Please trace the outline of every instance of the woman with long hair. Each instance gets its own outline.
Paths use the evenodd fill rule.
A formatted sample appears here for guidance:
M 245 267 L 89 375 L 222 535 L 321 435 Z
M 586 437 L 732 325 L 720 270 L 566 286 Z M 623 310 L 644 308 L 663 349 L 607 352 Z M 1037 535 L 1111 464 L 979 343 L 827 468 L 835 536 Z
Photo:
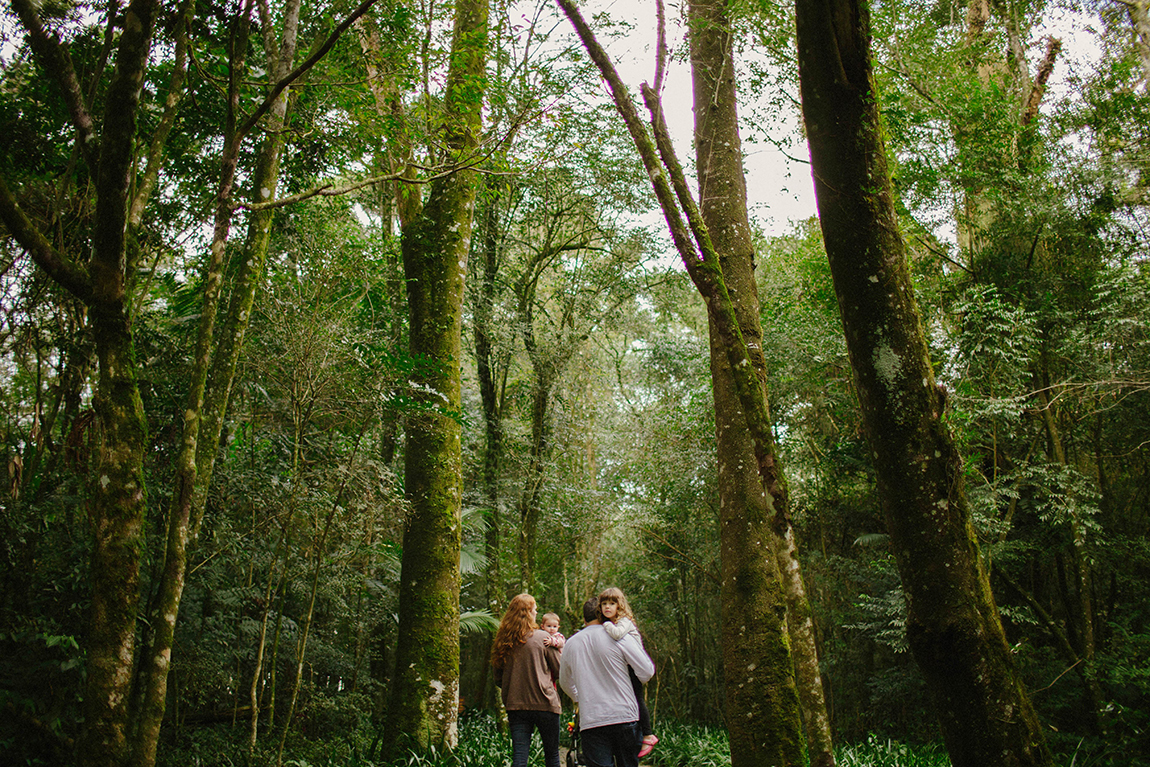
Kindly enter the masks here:
M 535 599 L 525 592 L 512 599 L 497 631 L 491 657 L 496 683 L 501 689 L 504 706 L 507 711 L 513 749 L 512 767 L 527 767 L 531 737 L 534 730 L 539 729 L 547 767 L 560 767 L 559 750 L 559 723 L 561 707 L 554 681 L 558 676 L 562 641 L 540 629 L 536 623 L 537 607 Z

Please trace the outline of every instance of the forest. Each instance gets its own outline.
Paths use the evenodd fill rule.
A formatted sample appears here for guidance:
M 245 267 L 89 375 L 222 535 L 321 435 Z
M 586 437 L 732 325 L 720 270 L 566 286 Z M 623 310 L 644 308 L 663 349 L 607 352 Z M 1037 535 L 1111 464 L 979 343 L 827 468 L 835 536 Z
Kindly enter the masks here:
M 1149 0 L 584 0 L 37 0 L 6 0 L 0 25 L 0 764 L 105 767 L 172 765 L 505 765 L 511 751 L 489 660 L 495 628 L 513 596 L 526 591 L 570 633 L 582 626 L 582 602 L 610 585 L 626 592 L 657 670 L 646 691 L 662 742 L 646 763 L 663 766 L 1150 765 L 1150 12 Z

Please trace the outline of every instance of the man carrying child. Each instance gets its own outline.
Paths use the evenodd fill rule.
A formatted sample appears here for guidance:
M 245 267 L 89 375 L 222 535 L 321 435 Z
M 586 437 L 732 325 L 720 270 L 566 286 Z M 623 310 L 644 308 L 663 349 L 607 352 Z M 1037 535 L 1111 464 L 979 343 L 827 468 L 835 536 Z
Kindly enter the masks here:
M 642 738 L 638 722 L 639 710 L 628 667 L 643 684 L 653 676 L 655 667 L 639 640 L 629 634 L 616 641 L 606 631 L 600 620 L 596 603 L 590 602 L 583 608 L 587 625 L 567 640 L 560 662 L 559 685 L 579 705 L 580 731 L 584 754 L 592 767 L 637 767 Z

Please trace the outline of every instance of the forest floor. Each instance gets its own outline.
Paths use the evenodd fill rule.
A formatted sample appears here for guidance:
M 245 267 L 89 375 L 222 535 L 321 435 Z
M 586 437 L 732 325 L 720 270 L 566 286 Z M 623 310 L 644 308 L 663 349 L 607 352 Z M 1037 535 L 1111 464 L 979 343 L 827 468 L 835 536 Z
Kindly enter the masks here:
M 570 763 L 567 756 L 571 753 L 571 749 L 568 746 L 560 744 L 560 764 L 564 767 L 575 767 L 576 764 L 583 765 L 587 765 L 586 761 L 577 763 L 573 759 Z M 640 765 L 652 765 L 648 758 L 640 761 Z

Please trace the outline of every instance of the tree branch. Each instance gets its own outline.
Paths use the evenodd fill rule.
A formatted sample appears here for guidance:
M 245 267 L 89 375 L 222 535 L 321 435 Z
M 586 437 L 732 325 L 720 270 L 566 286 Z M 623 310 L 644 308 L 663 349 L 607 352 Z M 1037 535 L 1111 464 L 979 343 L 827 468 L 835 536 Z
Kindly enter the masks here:
M 36 263 L 55 280 L 82 301 L 88 302 L 92 294 L 92 287 L 87 272 L 81 267 L 72 263 L 57 251 L 22 210 L 4 181 L 0 177 L 0 217 L 11 235 L 29 254 Z
M 1057 56 L 1061 49 L 1062 42 L 1059 38 L 1049 37 L 1047 51 L 1037 70 L 1034 82 L 1027 100 L 1027 104 L 1022 117 L 1022 126 L 1028 126 L 1037 116 L 1039 107 L 1044 96 L 1046 85 L 1053 71 Z
M 73 124 L 77 131 L 78 143 L 91 172 L 95 173 L 99 159 L 99 148 L 93 120 L 85 104 L 81 87 L 68 52 L 57 37 L 46 30 L 31 0 L 11 0 L 11 4 L 28 34 L 32 50 L 43 67 L 55 80 L 60 89 Z
M 145 169 L 132 200 L 129 215 L 129 226 L 134 228 L 140 225 L 147 202 L 155 188 L 163 159 L 164 147 L 178 114 L 178 108 L 184 96 L 189 54 L 188 36 L 195 10 L 195 0 L 184 0 L 179 11 L 180 15 L 176 28 L 175 60 L 163 114 L 159 123 L 153 132 L 147 155 Z
M 652 88 L 657 94 L 662 90 L 665 74 L 665 68 L 668 55 L 666 36 L 665 0 L 656 0 L 657 26 L 656 65 Z
M 671 543 L 664 537 L 647 527 L 639 528 L 647 535 L 673 551 L 678 557 L 678 561 L 685 563 L 690 565 L 703 575 L 716 586 L 721 586 L 721 580 L 714 574 L 712 570 L 706 567 L 688 553 L 685 552 Z M 670 559 L 674 562 L 674 558 L 668 557 L 663 558 Z
M 589 55 L 610 87 L 617 110 L 623 118 L 650 179 L 677 250 L 689 275 L 707 304 L 707 310 L 723 340 L 737 397 L 743 405 L 747 427 L 753 442 L 760 478 L 766 488 L 777 480 L 765 393 L 755 365 L 751 364 L 747 345 L 736 316 L 733 302 L 723 277 L 721 263 L 715 251 L 709 234 L 687 185 L 663 119 L 661 103 L 649 85 L 644 84 L 643 92 L 655 134 L 654 144 L 614 66 L 572 0 L 555 0 L 575 28 Z M 690 227 L 690 234 L 683 220 L 684 210 Z
M 451 166 L 423 179 L 415 179 L 408 176 L 406 171 L 375 176 L 338 187 L 332 181 L 303 192 L 276 200 L 259 203 L 239 202 L 234 205 L 234 209 L 244 209 L 252 211 L 259 211 L 284 207 L 318 196 L 340 196 L 374 184 L 390 181 L 398 181 L 414 184 L 424 184 L 474 167 L 484 160 L 487 156 L 476 155 L 471 161 Z
M 250 132 L 269 109 L 281 92 L 308 71 L 328 53 L 344 32 L 374 4 L 377 0 L 363 0 L 359 6 L 338 25 L 318 49 L 307 59 L 275 84 L 269 91 L 264 100 L 240 127 L 237 136 L 243 136 Z M 27 2 L 27 0 L 13 0 L 21 2 Z

